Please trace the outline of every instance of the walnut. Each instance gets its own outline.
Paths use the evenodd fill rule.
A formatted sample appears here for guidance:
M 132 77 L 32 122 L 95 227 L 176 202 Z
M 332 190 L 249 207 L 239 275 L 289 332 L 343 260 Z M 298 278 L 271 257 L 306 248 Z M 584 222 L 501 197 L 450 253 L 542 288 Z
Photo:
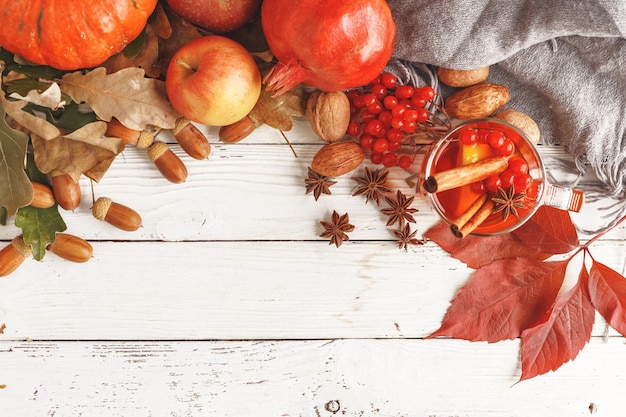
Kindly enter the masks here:
M 350 120 L 350 102 L 346 95 L 342 91 L 326 92 L 317 91 L 312 93 L 307 102 L 307 114 L 313 131 L 323 140 L 328 143 L 336 142 L 344 137 Z

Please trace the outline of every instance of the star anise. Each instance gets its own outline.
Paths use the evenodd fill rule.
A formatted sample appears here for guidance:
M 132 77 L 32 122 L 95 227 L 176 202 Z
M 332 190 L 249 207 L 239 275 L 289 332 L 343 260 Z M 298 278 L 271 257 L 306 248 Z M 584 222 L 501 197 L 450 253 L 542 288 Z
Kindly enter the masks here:
M 306 194 L 313 193 L 315 200 L 317 201 L 321 194 L 331 194 L 329 187 L 337 183 L 328 179 L 329 177 L 322 175 L 318 173 L 310 167 L 308 169 L 308 178 L 305 179 L 306 189 Z
M 414 199 L 414 197 L 409 198 L 399 190 L 397 190 L 396 198 L 394 199 L 387 197 L 384 198 L 390 207 L 381 210 L 381 212 L 389 217 L 386 225 L 390 226 L 397 223 L 401 229 L 404 225 L 405 221 L 415 223 L 415 218 L 411 215 L 419 210 L 410 207 Z
M 329 244 L 335 244 L 338 248 L 345 241 L 350 240 L 346 233 L 354 231 L 354 225 L 349 223 L 349 215 L 346 213 L 340 216 L 335 210 L 333 210 L 331 221 L 332 222 L 320 221 L 320 224 L 325 228 L 324 232 L 319 236 L 325 238 L 330 238 Z
M 387 180 L 388 171 L 383 168 L 372 171 L 367 167 L 365 167 L 365 174 L 360 177 L 352 177 L 359 185 L 352 195 L 354 196 L 365 195 L 366 199 L 366 203 L 371 200 L 375 201 L 377 205 L 379 205 L 381 196 L 392 191 L 385 185 Z
M 396 237 L 398 246 L 400 250 L 408 251 L 408 245 L 421 245 L 425 242 L 414 237 L 416 236 L 417 230 L 411 231 L 409 223 L 406 223 L 403 228 L 397 230 L 393 230 L 393 232 Z
M 493 212 L 496 213 L 501 212 L 503 221 L 507 220 L 511 214 L 516 217 L 520 217 L 517 209 L 526 208 L 524 202 L 526 198 L 526 193 L 516 193 L 513 184 L 506 190 L 498 188 L 497 193 L 492 199 L 494 206 Z

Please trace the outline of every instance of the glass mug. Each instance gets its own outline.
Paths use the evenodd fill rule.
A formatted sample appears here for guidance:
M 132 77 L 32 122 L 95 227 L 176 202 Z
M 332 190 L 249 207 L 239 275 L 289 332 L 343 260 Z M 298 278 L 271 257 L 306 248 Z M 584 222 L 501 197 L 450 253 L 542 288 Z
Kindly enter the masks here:
M 529 220 L 541 205 L 546 205 L 577 212 L 581 209 L 584 197 L 581 191 L 550 184 L 546 179 L 545 168 L 535 146 L 520 129 L 504 121 L 492 118 L 465 121 L 454 128 L 433 145 L 423 161 L 420 178 L 420 187 L 423 193 L 427 194 L 435 210 L 442 219 L 449 223 L 454 234 L 460 237 L 470 234 L 483 236 L 504 234 L 513 231 Z M 511 141 L 514 147 L 501 148 L 492 141 L 485 139 L 490 132 L 496 132 L 493 138 L 503 137 L 498 132 L 502 133 L 506 141 Z M 510 201 L 510 197 L 514 197 L 516 203 L 513 210 L 502 209 L 503 201 Z M 476 134 L 473 139 L 461 141 L 460 135 L 468 135 L 468 130 Z

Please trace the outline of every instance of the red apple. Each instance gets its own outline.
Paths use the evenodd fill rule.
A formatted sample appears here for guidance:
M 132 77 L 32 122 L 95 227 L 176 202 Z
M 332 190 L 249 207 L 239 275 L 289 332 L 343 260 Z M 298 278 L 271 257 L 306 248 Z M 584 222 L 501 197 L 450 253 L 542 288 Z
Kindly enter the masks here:
M 176 52 L 169 63 L 166 75 L 166 90 L 169 101 L 177 111 L 190 120 L 203 124 L 215 126 L 229 125 L 245 117 L 255 105 L 259 97 L 261 88 L 261 77 L 259 69 L 250 53 L 238 43 L 228 38 L 218 35 L 209 35 L 197 39 L 185 45 Z
M 186 20 L 210 31 L 218 33 L 225 33 L 230 32 L 242 26 L 252 18 L 259 11 L 261 0 L 168 0 L 168 4 L 172 10 L 181 17 Z

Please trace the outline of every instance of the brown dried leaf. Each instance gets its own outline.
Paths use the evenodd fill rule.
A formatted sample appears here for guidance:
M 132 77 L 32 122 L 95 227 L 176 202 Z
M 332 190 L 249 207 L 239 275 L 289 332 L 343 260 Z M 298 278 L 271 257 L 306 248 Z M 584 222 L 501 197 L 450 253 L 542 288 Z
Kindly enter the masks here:
M 171 30 L 170 36 L 159 39 L 159 65 L 161 73 L 165 74 L 170 61 L 173 55 L 184 45 L 202 36 L 198 28 L 187 21 L 181 18 L 166 8 L 165 11 Z
M 145 41 L 142 49 L 137 55 L 130 57 L 126 55 L 125 51 L 114 55 L 101 65 L 107 68 L 107 73 L 113 73 L 118 71 L 123 68 L 132 67 L 139 67 L 144 69 L 148 77 L 158 78 L 161 74 L 161 68 L 159 60 L 159 38 L 166 39 L 172 35 L 172 28 L 168 18 L 161 4 L 162 3 L 158 3 L 156 8 L 145 28 Z
M 297 87 L 281 95 L 275 97 L 263 86 L 260 96 L 255 106 L 250 113 L 250 117 L 257 121 L 282 131 L 288 131 L 292 129 L 293 125 L 292 117 L 303 117 L 306 113 L 306 96 L 302 87 Z
M 0 103 L 10 117 L 20 125 L 44 139 L 51 139 L 61 135 L 60 130 L 52 124 L 41 118 L 22 110 L 28 103 L 28 102 L 22 100 L 12 101 L 6 99 L 4 94 L 0 94 Z
M 90 123 L 71 133 L 52 139 L 46 140 L 34 134 L 31 137 L 34 153 L 35 162 L 40 171 L 48 173 L 55 169 L 69 174 L 74 180 L 78 180 L 83 173 L 95 181 L 99 181 L 115 158 L 124 148 L 124 144 L 121 139 L 104 137 L 107 127 L 105 122 L 99 121 Z
M 167 99 L 164 82 L 153 78 L 146 78 L 144 70 L 136 67 L 125 68 L 107 76 L 105 67 L 99 67 L 85 74 L 80 71 L 69 73 L 63 76 L 61 83 L 61 90 L 71 96 L 74 101 L 87 103 L 101 120 L 109 121 L 114 117 L 129 128 L 137 130 L 145 130 L 147 126 L 153 125 L 166 129 L 174 128 L 176 120 L 181 116 L 173 108 Z
M 145 29 L 145 43 L 142 50 L 137 55 L 130 57 L 126 56 L 123 52 L 118 53 L 112 56 L 101 65 L 106 68 L 108 74 L 114 73 L 124 68 L 133 67 L 139 67 L 144 69 L 147 76 L 155 78 L 159 77 L 161 73 L 159 62 L 158 36 L 155 30 L 151 25 L 147 25 Z

